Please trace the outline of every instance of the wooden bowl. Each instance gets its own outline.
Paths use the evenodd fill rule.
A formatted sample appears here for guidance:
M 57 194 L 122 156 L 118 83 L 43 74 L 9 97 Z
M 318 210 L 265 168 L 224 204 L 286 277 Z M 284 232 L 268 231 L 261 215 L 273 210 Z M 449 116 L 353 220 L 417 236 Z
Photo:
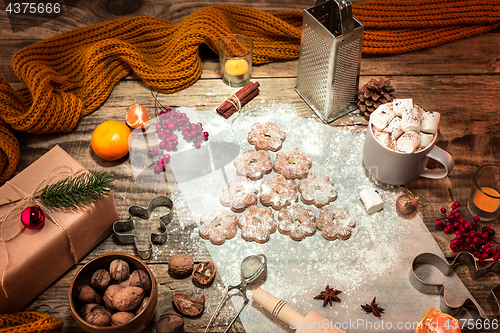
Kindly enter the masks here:
M 76 323 L 87 332 L 94 333 L 134 333 L 142 332 L 150 323 L 155 313 L 155 310 L 158 299 L 158 294 L 157 283 L 154 275 L 147 265 L 143 261 L 136 257 L 130 255 L 119 253 L 110 253 L 95 258 L 83 266 L 76 274 L 70 286 L 69 293 L 69 301 L 71 313 Z M 99 269 L 105 269 L 109 271 L 110 263 L 116 259 L 121 259 L 127 262 L 130 267 L 130 273 L 134 270 L 143 270 L 149 275 L 151 282 L 151 291 L 145 295 L 151 297 L 146 306 L 131 320 L 121 325 L 111 326 L 98 326 L 89 324 L 80 316 L 79 311 L 83 305 L 77 299 L 76 292 L 80 286 L 87 284 L 90 285 L 90 279 L 94 272 Z

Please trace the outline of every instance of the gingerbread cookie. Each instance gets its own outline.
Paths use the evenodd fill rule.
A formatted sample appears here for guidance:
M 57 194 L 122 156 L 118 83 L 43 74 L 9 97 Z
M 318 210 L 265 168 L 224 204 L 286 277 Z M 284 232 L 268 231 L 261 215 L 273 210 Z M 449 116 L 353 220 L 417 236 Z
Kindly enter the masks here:
M 312 164 L 311 158 L 303 153 L 299 148 L 295 148 L 285 152 L 278 152 L 276 158 L 274 162 L 274 171 L 283 175 L 287 179 L 294 179 L 296 178 L 301 179 L 307 177 Z
M 321 208 L 319 215 L 316 221 L 317 228 L 322 231 L 322 236 L 328 240 L 334 240 L 337 238 L 344 240 L 348 239 L 351 236 L 352 230 L 356 225 L 356 221 L 349 213 L 347 207 L 340 207 L 329 204 Z
M 260 190 L 260 202 L 265 206 L 272 206 L 275 210 L 279 210 L 293 202 L 296 202 L 298 198 L 297 193 L 297 186 L 294 180 L 289 180 L 285 179 L 282 175 L 275 175 L 270 179 L 266 180 L 261 183 Z
M 214 245 L 220 245 L 224 243 L 226 239 L 232 239 L 237 233 L 236 223 L 238 218 L 235 213 L 223 208 L 219 208 L 209 212 L 202 214 L 200 218 L 200 225 L 199 233 L 202 238 L 210 240 Z
M 268 241 L 271 234 L 275 232 L 277 227 L 272 209 L 268 207 L 258 207 L 254 205 L 247 208 L 243 214 L 238 218 L 238 224 L 241 229 L 242 238 L 248 241 L 255 241 L 258 243 L 264 243 Z
M 301 200 L 306 204 L 313 204 L 317 207 L 320 208 L 326 205 L 331 202 L 336 200 L 337 196 L 337 192 L 335 189 L 333 183 L 328 176 L 323 176 L 315 172 L 311 172 L 306 178 L 300 180 L 298 185 L 298 189 L 301 194 Z
M 236 171 L 237 175 L 241 176 L 245 176 L 253 180 L 257 180 L 263 177 L 264 174 L 269 174 L 272 170 L 272 164 L 270 160 L 270 154 L 266 151 L 259 151 L 252 149 L 248 149 L 241 154 L 236 157 L 234 161 L 234 166 L 236 167 Z
M 290 235 L 291 239 L 298 241 L 302 240 L 307 236 L 312 236 L 316 231 L 315 215 L 312 211 L 297 203 L 293 203 L 289 206 L 284 208 L 278 214 L 278 228 L 279 232 L 286 235 Z
M 285 139 L 286 135 L 275 123 L 269 122 L 264 123 L 255 123 L 249 133 L 247 138 L 249 143 L 255 145 L 255 149 L 260 150 L 266 150 L 277 151 L 282 148 L 282 143 Z
M 257 204 L 257 195 L 259 190 L 255 183 L 251 181 L 245 176 L 238 176 L 233 180 L 228 183 L 222 190 L 222 194 L 220 198 L 220 201 L 222 205 L 230 207 L 232 211 L 236 212 L 240 212 L 244 211 L 246 207 Z

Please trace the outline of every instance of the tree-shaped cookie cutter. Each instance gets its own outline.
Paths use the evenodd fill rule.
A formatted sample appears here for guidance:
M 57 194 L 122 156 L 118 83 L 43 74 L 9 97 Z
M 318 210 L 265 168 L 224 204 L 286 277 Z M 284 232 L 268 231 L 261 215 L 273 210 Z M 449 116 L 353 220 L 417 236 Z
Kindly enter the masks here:
M 474 298 L 468 297 L 460 306 L 456 307 L 449 304 L 445 297 L 449 292 L 454 293 L 454 290 L 445 290 L 445 286 L 442 284 L 428 283 L 422 278 L 418 276 L 415 270 L 419 265 L 431 265 L 440 270 L 443 275 L 448 276 L 454 272 L 453 268 L 459 265 L 463 265 L 467 266 L 471 274 L 471 279 L 476 280 L 484 276 L 489 273 L 494 273 L 500 276 L 500 262 L 495 262 L 484 268 L 478 268 L 474 256 L 468 252 L 461 252 L 456 257 L 451 264 L 439 256 L 433 253 L 423 253 L 418 255 L 413 261 L 409 278 L 411 285 L 421 293 L 428 294 L 440 295 L 440 301 L 441 311 L 445 312 L 453 316 L 458 315 L 463 309 L 472 310 L 477 313 L 483 319 L 491 319 L 500 315 L 500 308 L 499 301 L 495 294 L 500 291 L 500 284 L 491 290 L 487 300 L 490 307 L 494 314 L 493 316 L 489 318 L 488 316 Z
M 155 196 L 149 203 L 147 209 L 139 206 L 133 205 L 129 207 L 128 211 L 129 215 L 129 219 L 122 221 L 116 221 L 113 225 L 113 231 L 120 242 L 127 244 L 134 244 L 139 256 L 143 260 L 147 260 L 151 258 L 153 249 L 153 244 L 162 244 L 166 242 L 167 238 L 167 225 L 172 221 L 173 213 L 173 204 L 170 198 L 166 196 Z M 149 219 L 153 211 L 157 208 L 163 206 L 169 208 L 169 213 L 160 217 L 159 216 L 160 229 L 159 233 L 152 232 L 150 235 L 149 247 L 146 249 L 140 249 L 137 245 L 136 235 L 133 232 L 136 227 L 133 217 L 138 217 L 142 219 Z

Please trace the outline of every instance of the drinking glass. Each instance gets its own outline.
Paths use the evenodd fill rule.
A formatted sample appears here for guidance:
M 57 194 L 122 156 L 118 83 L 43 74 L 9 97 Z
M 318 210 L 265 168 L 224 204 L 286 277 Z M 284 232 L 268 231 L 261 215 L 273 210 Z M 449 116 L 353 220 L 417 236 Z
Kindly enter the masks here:
M 243 86 L 249 82 L 251 78 L 253 47 L 253 42 L 249 37 L 238 34 L 234 34 L 223 37 L 219 42 L 218 47 L 219 58 L 223 82 L 232 87 L 239 87 Z
M 482 221 L 490 221 L 500 217 L 500 165 L 489 164 L 481 167 L 477 170 L 475 174 L 472 188 L 469 196 L 468 205 L 467 205 L 470 212 L 473 216 L 479 216 Z

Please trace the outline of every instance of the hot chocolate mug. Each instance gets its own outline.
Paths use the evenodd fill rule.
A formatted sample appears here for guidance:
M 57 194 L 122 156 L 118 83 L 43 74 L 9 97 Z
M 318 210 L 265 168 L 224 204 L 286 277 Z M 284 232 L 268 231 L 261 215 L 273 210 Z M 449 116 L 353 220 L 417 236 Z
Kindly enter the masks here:
M 449 153 L 435 145 L 437 135 L 435 135 L 431 143 L 424 149 L 409 154 L 396 151 L 384 146 L 375 138 L 370 120 L 368 126 L 363 151 L 363 163 L 367 171 L 376 179 L 383 183 L 391 185 L 402 185 L 407 184 L 421 176 L 426 178 L 437 179 L 446 177 L 452 170 L 454 166 L 454 161 L 452 157 Z M 425 169 L 429 158 L 436 160 L 444 166 L 444 170 L 433 170 Z

